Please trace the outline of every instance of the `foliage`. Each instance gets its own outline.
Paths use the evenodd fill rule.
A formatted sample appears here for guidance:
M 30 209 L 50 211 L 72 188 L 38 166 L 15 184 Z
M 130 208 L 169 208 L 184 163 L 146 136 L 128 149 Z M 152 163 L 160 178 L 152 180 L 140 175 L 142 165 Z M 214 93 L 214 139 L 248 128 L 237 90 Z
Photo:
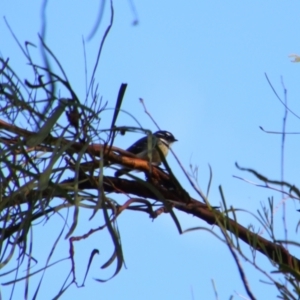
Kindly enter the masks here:
M 44 66 L 34 63 L 29 51 L 29 43 L 22 49 L 34 76 L 23 83 L 18 76 L 18 71 L 11 69 L 8 59 L 0 58 L 0 131 L 1 191 L 0 212 L 1 236 L 0 240 L 1 266 L 3 270 L 12 264 L 12 257 L 18 252 L 18 264 L 13 270 L 16 275 L 16 280 L 4 284 L 13 285 L 24 279 L 29 286 L 28 279 L 39 272 L 31 270 L 33 259 L 31 233 L 38 219 L 45 221 L 60 213 L 66 221 L 58 238 L 65 232 L 70 245 L 69 261 L 71 278 L 61 285 L 56 297 L 60 296 L 72 283 L 77 285 L 74 256 L 74 242 L 88 238 L 96 232 L 107 230 L 110 235 L 114 249 L 109 260 L 101 268 L 112 268 L 113 262 L 117 264 L 112 276 L 116 276 L 124 264 L 121 239 L 117 224 L 117 217 L 126 210 L 146 213 L 152 218 L 156 218 L 162 213 L 168 213 L 176 225 L 179 233 L 183 233 L 175 212 L 179 210 L 199 218 L 209 224 L 217 226 L 222 234 L 209 231 L 227 245 L 235 261 L 249 298 L 255 299 L 240 261 L 241 258 L 249 262 L 270 281 L 283 299 L 299 299 L 299 276 L 300 260 L 289 253 L 286 247 L 288 243 L 300 246 L 294 242 L 277 240 L 273 230 L 273 201 L 269 198 L 269 207 L 263 207 L 256 217 L 270 238 L 264 238 L 250 226 L 246 228 L 239 224 L 236 209 L 226 207 L 226 199 L 220 186 L 220 191 L 223 201 L 223 208 L 211 207 L 208 198 L 210 183 L 206 195 L 197 187 L 193 178 L 184 171 L 190 183 L 200 198 L 194 200 L 180 183 L 164 159 L 165 170 L 150 165 L 148 161 L 142 160 L 124 150 L 114 146 L 115 135 L 135 131 L 140 131 L 150 135 L 150 131 L 143 128 L 117 127 L 116 123 L 126 91 L 126 84 L 121 85 L 115 105 L 110 128 L 102 128 L 101 115 L 107 108 L 107 103 L 103 102 L 92 76 L 85 100 L 81 101 L 77 96 L 60 63 L 41 38 L 43 50 L 47 58 Z M 92 218 L 101 213 L 105 223 L 96 228 L 92 228 L 82 236 L 75 236 L 74 232 L 80 221 L 79 214 L 82 209 L 90 209 Z M 299 199 L 300 193 L 297 187 L 281 180 L 272 180 L 254 170 L 236 166 L 242 171 L 251 172 L 266 188 L 288 187 L 287 197 Z M 142 171 L 145 175 L 145 180 L 130 174 L 127 179 L 110 176 L 108 171 L 115 170 L 119 165 Z M 282 276 L 280 279 L 265 272 L 256 262 L 257 251 L 263 254 Z M 249 245 L 252 256 L 244 253 L 240 245 L 240 240 Z M 50 58 L 55 61 L 62 76 L 54 72 L 49 63 Z M 113 20 L 113 9 L 111 23 L 107 29 L 99 50 L 98 60 L 104 43 Z M 127 199 L 123 204 L 116 199 L 116 194 L 126 195 Z M 70 224 L 64 212 L 72 210 L 74 215 Z M 19 277 L 18 272 L 21 266 L 26 268 L 26 276 Z M 87 272 L 97 251 L 93 250 L 90 256 Z M 52 266 L 49 261 L 38 271 L 45 271 Z M 27 129 L 21 128 L 18 123 L 25 123 Z M 187 230 L 204 230 L 200 227 Z M 100 283 L 106 280 L 97 279 Z M 56 247 L 54 243 L 52 253 Z M 286 283 L 282 284 L 282 277 Z

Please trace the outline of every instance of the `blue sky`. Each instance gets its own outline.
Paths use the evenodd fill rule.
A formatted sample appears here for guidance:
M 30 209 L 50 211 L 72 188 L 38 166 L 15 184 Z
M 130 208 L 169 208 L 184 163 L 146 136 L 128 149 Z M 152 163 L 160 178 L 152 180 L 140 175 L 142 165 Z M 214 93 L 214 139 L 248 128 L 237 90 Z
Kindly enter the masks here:
M 172 131 L 179 141 L 172 147 L 187 170 L 191 164 L 199 168 L 198 184 L 205 192 L 209 176 L 208 163 L 212 168 L 214 177 L 209 200 L 216 206 L 221 200 L 217 186 L 222 185 L 228 205 L 254 213 L 272 195 L 278 208 L 274 216 L 278 237 L 282 238 L 282 195 L 273 191 L 256 187 L 232 177 L 236 175 L 257 182 L 253 177 L 236 169 L 235 161 L 242 166 L 254 168 L 272 179 L 280 179 L 281 136 L 263 133 L 258 126 L 273 131 L 281 131 L 284 110 L 269 86 L 264 74 L 267 73 L 278 94 L 283 97 L 281 75 L 288 92 L 288 106 L 300 116 L 299 98 L 300 93 L 299 76 L 300 66 L 290 62 L 289 54 L 300 53 L 299 2 L 266 1 L 190 1 L 186 5 L 181 1 L 134 1 L 140 24 L 132 26 L 134 16 L 128 1 L 114 1 L 114 24 L 105 44 L 96 76 L 101 96 L 113 107 L 121 82 L 128 84 L 122 108 L 134 115 L 145 128 L 156 130 L 137 99 L 143 98 L 149 110 L 162 129 Z M 153 221 L 143 214 L 126 212 L 118 219 L 127 269 L 122 270 L 116 278 L 104 284 L 97 283 L 93 278 L 107 278 L 113 274 L 113 269 L 103 270 L 99 268 L 111 255 L 112 247 L 107 233 L 101 233 L 76 244 L 76 261 L 78 282 L 82 282 L 90 251 L 98 247 L 100 252 L 89 273 L 85 288 L 70 288 L 62 299 L 168 299 L 215 299 L 211 279 L 215 282 L 220 299 L 225 299 L 232 295 L 246 295 L 233 260 L 226 246 L 206 230 L 179 235 L 169 215 L 163 215 Z M 77 1 L 50 1 L 47 8 L 47 44 L 60 60 L 78 96 L 84 100 L 85 80 L 82 38 L 89 35 L 97 17 L 98 1 L 91 1 L 87 4 Z M 2 1 L 1 10 L 21 43 L 28 41 L 39 45 L 38 36 L 41 26 L 40 1 L 24 2 L 14 1 Z M 62 224 L 62 219 L 56 216 L 53 221 L 34 227 L 35 254 L 42 267 Z M 1 56 L 10 58 L 10 63 L 24 79 L 32 74 L 2 18 L 0 22 Z M 300 159 L 298 154 L 299 142 L 297 135 L 289 135 L 286 140 L 284 172 L 286 181 L 299 186 L 297 181 Z M 42 285 L 40 298 L 47 299 L 53 297 L 58 288 L 58 281 L 64 279 L 70 266 L 67 260 L 50 270 Z M 266 298 L 273 299 L 276 295 L 273 288 L 258 281 L 267 279 L 248 263 L 241 259 L 254 294 L 259 299 Z M 86 44 L 88 76 L 91 74 L 100 42 L 110 18 L 109 5 L 107 1 L 103 20 L 95 37 Z M 289 238 L 296 239 L 295 229 L 299 217 L 295 211 L 300 206 L 290 198 L 287 202 L 287 220 L 289 227 Z M 82 211 L 81 222 L 75 234 L 80 235 L 101 224 L 102 216 L 89 221 L 90 213 Z M 177 213 L 184 229 L 196 226 L 212 228 L 202 221 L 191 216 Z M 192 196 L 196 196 L 171 154 L 168 159 L 175 173 Z M 126 148 L 141 135 L 128 134 L 116 140 L 116 146 Z M 62 239 L 55 255 L 56 260 L 68 256 L 68 241 Z M 248 212 L 239 212 L 238 219 L 243 225 L 258 224 Z M 298 131 L 299 120 L 289 113 L 287 121 L 287 131 Z M 117 125 L 136 126 L 135 122 L 125 114 L 121 114 Z M 265 257 L 257 254 L 257 263 L 266 271 L 273 270 Z M 104 128 L 111 122 L 111 110 L 101 115 Z M 14 299 L 22 299 L 24 285 L 19 284 Z M 3 299 L 7 299 L 9 291 L 8 287 L 1 287 Z M 33 280 L 29 292 L 33 295 L 37 281 Z M 40 51 L 32 49 L 36 59 L 40 62 Z

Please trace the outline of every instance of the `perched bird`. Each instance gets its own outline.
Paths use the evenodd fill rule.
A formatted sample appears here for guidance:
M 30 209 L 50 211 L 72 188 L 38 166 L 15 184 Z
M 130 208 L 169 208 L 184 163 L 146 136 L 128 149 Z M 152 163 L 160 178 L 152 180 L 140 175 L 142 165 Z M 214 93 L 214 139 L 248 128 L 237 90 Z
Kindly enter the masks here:
M 149 143 L 148 136 L 146 136 L 138 140 L 127 149 L 125 150 L 135 155 L 139 158 L 147 160 L 151 159 L 152 165 L 158 166 L 161 162 L 161 158 L 159 152 L 157 149 L 157 146 L 165 157 L 166 157 L 172 144 L 177 141 L 173 134 L 167 131 L 160 130 L 152 134 L 152 143 Z M 125 174 L 131 170 L 127 168 L 123 168 L 115 172 L 115 176 L 118 177 Z M 149 151 L 152 151 L 151 155 L 150 155 Z

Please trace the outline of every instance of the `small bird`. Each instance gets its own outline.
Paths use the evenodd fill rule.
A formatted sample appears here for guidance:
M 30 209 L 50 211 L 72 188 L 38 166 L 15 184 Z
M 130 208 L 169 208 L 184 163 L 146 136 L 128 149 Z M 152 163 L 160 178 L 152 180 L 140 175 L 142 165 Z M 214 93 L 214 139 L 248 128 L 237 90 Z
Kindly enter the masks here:
M 161 164 L 161 158 L 159 152 L 157 149 L 157 146 L 165 157 L 166 157 L 172 144 L 177 141 L 173 134 L 167 131 L 160 130 L 152 134 L 152 141 L 151 146 L 148 140 L 148 135 L 138 140 L 127 149 L 125 150 L 135 155 L 139 158 L 147 160 L 151 159 L 153 165 L 157 166 Z M 127 168 L 123 168 L 115 172 L 115 176 L 118 177 L 124 175 L 131 170 Z M 149 155 L 149 151 L 152 151 L 152 155 Z

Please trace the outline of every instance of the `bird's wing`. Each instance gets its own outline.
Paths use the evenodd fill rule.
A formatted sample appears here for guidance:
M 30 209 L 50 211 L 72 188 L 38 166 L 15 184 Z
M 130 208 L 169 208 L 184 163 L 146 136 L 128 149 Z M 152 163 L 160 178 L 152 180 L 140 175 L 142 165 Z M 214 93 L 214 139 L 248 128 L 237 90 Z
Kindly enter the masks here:
M 147 136 L 142 138 L 137 141 L 127 149 L 127 151 L 132 153 L 136 155 L 139 154 L 144 151 L 148 148 L 147 144 L 148 142 L 148 138 Z M 153 137 L 152 141 L 154 144 L 155 139 Z M 151 146 L 154 147 L 154 145 Z

